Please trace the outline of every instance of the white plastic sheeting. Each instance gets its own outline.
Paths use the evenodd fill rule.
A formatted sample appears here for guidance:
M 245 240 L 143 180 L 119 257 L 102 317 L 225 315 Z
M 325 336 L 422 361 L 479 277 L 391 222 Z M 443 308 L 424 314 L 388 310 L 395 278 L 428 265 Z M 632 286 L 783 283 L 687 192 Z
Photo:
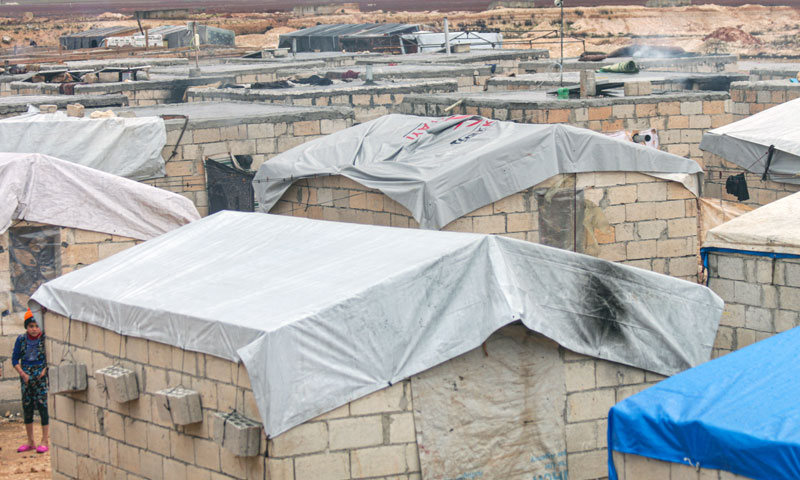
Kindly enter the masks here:
M 408 209 L 422 228 L 437 229 L 472 211 L 535 185 L 558 174 L 584 172 L 633 171 L 681 182 L 697 196 L 702 171 L 699 165 L 692 160 L 587 130 L 564 125 L 539 125 L 505 122 L 467 115 L 439 118 L 404 115 L 389 115 L 306 143 L 274 157 L 259 168 L 253 183 L 260 210 L 267 213 L 295 180 L 318 175 L 342 175 L 368 187 L 378 189 Z
M 0 153 L 0 234 L 4 233 L 15 219 L 25 220 L 123 236 L 143 240 L 150 239 L 200 218 L 199 214 L 191 201 L 180 195 L 86 167 L 39 154 Z
M 708 231 L 703 247 L 727 248 L 739 250 L 800 255 L 800 193 L 795 194 L 773 202 L 742 215 Z
M 770 145 L 774 145 L 776 149 L 769 167 L 768 179 L 773 181 L 800 185 L 800 131 L 797 127 L 797 119 L 800 114 L 800 98 L 770 108 L 741 120 L 709 131 L 704 134 L 700 145 L 701 149 L 717 155 L 753 173 L 763 174 L 767 166 L 767 152 Z
M 462 44 L 469 44 L 471 50 L 502 49 L 503 37 L 501 33 L 483 32 L 457 32 L 449 32 L 449 41 L 451 45 Z M 416 32 L 402 35 L 402 39 L 417 45 L 419 53 L 434 52 L 438 52 L 443 51 L 446 47 L 445 34 L 437 32 Z
M 274 436 L 319 415 L 476 348 L 498 328 L 517 320 L 571 350 L 668 375 L 709 360 L 723 304 L 707 287 L 595 258 L 504 237 L 358 225 L 226 210 L 42 285 L 32 299 L 60 314 L 122 333 L 245 363 L 267 434 Z
M 124 118 L 117 117 L 96 119 L 69 117 L 62 111 L 50 114 L 38 114 L 32 113 L 0 120 L 0 152 L 37 153 L 49 155 L 68 161 L 127 178 L 138 180 L 165 176 L 165 162 L 161 154 L 166 142 L 166 133 L 164 121 L 158 117 Z

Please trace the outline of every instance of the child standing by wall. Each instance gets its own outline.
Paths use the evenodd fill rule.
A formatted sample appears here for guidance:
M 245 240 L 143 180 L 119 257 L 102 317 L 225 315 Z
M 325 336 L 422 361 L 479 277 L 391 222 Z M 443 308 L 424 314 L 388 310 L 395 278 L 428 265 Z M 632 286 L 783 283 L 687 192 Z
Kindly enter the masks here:
M 27 443 L 18 448 L 17 452 L 25 452 L 35 449 L 37 453 L 44 453 L 48 451 L 49 419 L 47 404 L 47 366 L 44 340 L 44 336 L 30 309 L 29 308 L 24 317 L 24 326 L 27 332 L 17 337 L 12 356 L 12 365 L 20 375 L 24 421 L 27 435 Z M 38 447 L 34 440 L 34 432 L 33 423 L 34 409 L 38 410 L 41 418 L 42 432 L 42 442 Z

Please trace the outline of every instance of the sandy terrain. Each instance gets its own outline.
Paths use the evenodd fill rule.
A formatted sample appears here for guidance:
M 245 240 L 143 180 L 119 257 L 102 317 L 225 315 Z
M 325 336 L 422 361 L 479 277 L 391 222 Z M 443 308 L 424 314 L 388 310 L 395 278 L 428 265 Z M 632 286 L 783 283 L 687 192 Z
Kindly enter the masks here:
M 565 28 L 567 35 L 579 40 L 565 45 L 566 56 L 576 56 L 584 50 L 583 40 L 586 50 L 608 52 L 618 47 L 638 43 L 678 46 L 690 51 L 706 53 L 733 53 L 750 56 L 799 56 L 800 11 L 791 7 L 772 7 L 753 5 L 734 7 L 704 5 L 663 9 L 630 6 L 565 8 Z M 237 34 L 237 45 L 250 48 L 270 48 L 276 46 L 278 34 L 322 23 L 394 22 L 401 23 L 417 23 L 433 30 L 441 30 L 444 12 L 396 12 L 370 11 L 340 15 L 314 16 L 296 18 L 287 13 L 230 13 L 219 15 L 204 13 L 191 17 L 204 23 L 234 30 Z M 497 9 L 483 12 L 457 11 L 446 13 L 453 29 L 498 29 L 503 32 L 507 48 L 528 48 L 532 40 L 558 28 L 560 11 L 555 8 Z M 10 37 L 11 43 L 0 46 L 5 49 L 14 44 L 27 45 L 32 39 L 40 45 L 56 46 L 58 36 L 91 28 L 121 25 L 136 26 L 136 21 L 127 15 L 106 13 L 101 15 L 39 18 L 22 22 L 20 18 L 0 17 L 0 37 Z M 176 20 L 144 20 L 144 27 L 184 23 L 186 19 Z M 557 54 L 559 45 L 536 40 L 533 46 L 537 48 L 550 48 L 552 56 Z
M 7 480 L 35 480 L 51 478 L 50 453 L 38 454 L 34 452 L 16 453 L 16 448 L 25 442 L 25 430 L 21 421 L 10 422 L 5 419 L 0 419 L 0 478 Z M 35 430 L 36 439 L 38 440 L 41 432 L 37 419 Z

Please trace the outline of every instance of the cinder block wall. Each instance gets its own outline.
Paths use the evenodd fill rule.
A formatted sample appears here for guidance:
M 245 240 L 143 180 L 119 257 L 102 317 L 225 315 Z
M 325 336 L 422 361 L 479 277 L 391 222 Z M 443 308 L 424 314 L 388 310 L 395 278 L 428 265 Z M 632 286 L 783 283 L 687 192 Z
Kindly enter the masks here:
M 86 364 L 89 372 L 117 363 L 136 372 L 142 396 L 123 405 L 108 400 L 90 375 L 88 391 L 71 394 L 50 395 L 53 478 L 159 478 L 170 479 L 203 478 L 265 478 L 276 480 L 378 479 L 393 480 L 417 480 L 421 478 L 410 381 L 401 382 L 320 416 L 268 441 L 263 435 L 259 457 L 235 457 L 212 441 L 210 415 L 235 410 L 261 422 L 244 366 L 211 356 L 187 351 L 143 339 L 120 336 L 108 330 L 50 313 L 46 317 L 49 359 L 58 359 L 69 346 L 76 362 Z M 565 407 L 565 432 L 569 478 L 579 480 L 607 477 L 606 428 L 609 407 L 664 378 L 659 375 L 559 349 L 564 360 L 567 403 Z M 178 428 L 161 419 L 154 403 L 154 392 L 180 384 L 201 393 L 204 422 Z
M 734 55 L 706 55 L 677 58 L 638 58 L 634 59 L 640 70 L 674 72 L 701 73 L 738 72 L 738 57 Z M 619 59 L 607 59 L 603 61 L 593 62 L 567 61 L 564 65 L 564 71 L 594 70 L 625 59 L 620 57 Z M 553 61 L 535 61 L 533 62 L 523 62 L 521 66 L 527 72 L 531 73 L 547 71 L 552 71 L 554 67 Z
M 553 212 L 552 219 L 541 219 L 537 194 L 555 188 L 585 203 L 586 208 L 598 206 L 607 224 L 596 228 L 579 241 L 584 247 L 577 250 L 606 259 L 697 282 L 697 201 L 683 185 L 636 173 L 612 172 L 582 174 L 559 176 L 472 212 L 449 223 L 443 230 L 502 235 L 533 242 L 553 244 L 540 237 L 540 225 L 563 215 L 563 211 Z M 406 209 L 377 190 L 369 189 L 342 176 L 333 176 L 297 181 L 273 208 L 272 213 L 365 224 L 417 228 L 418 224 Z
M 704 181 L 705 185 L 703 193 L 703 197 L 714 198 L 719 198 L 732 201 L 739 201 L 736 197 L 727 193 L 725 187 L 726 181 L 729 176 L 745 173 L 750 198 L 741 203 L 761 206 L 800 191 L 800 185 L 761 180 L 761 174 L 748 173 L 740 166 L 727 161 L 721 157 L 709 152 L 703 152 L 703 162 L 706 173 Z M 763 165 L 766 159 L 766 155 L 758 164 Z M 753 158 L 754 163 L 759 159 Z
M 636 455 L 614 452 L 614 460 L 618 475 L 620 480 L 638 480 L 642 479 L 655 480 L 746 480 L 749 478 L 721 470 L 693 467 L 687 464 L 671 463 Z
M 8 311 L 9 315 L 2 317 L 2 334 L 0 334 L 0 362 L 4 374 L 0 378 L 0 410 L 4 411 L 21 412 L 21 402 L 18 376 L 11 364 L 11 357 L 14 343 L 18 335 L 24 333 L 23 323 L 24 309 L 14 309 L 12 301 L 13 282 L 11 274 L 12 268 L 9 250 L 9 232 L 0 235 L 0 312 Z M 60 227 L 59 236 L 60 245 L 56 253 L 54 278 L 98 261 L 141 242 L 130 238 L 64 227 Z M 30 222 L 19 222 L 11 229 L 27 227 L 40 227 L 46 225 Z
M 455 97 L 421 95 L 407 96 L 399 108 L 400 113 L 428 116 L 439 116 L 463 114 L 480 115 L 489 118 L 535 124 L 550 123 L 563 123 L 600 132 L 655 128 L 658 134 L 661 150 L 702 162 L 703 156 L 699 146 L 703 133 L 709 129 L 725 125 L 731 122 L 731 115 L 727 106 L 729 99 L 728 93 L 687 93 L 608 99 L 552 100 L 539 101 L 510 98 L 505 100 L 470 98 L 446 112 L 444 111 L 456 101 Z
M 788 82 L 790 78 L 795 78 L 798 73 L 798 68 L 751 68 L 749 71 L 749 80 L 752 82 L 774 80 L 781 80 L 785 82 Z M 785 66 L 790 67 L 790 63 Z
M 207 85 L 222 81 L 233 81 L 233 76 L 225 77 L 205 77 L 168 80 L 157 80 L 126 82 L 87 84 L 76 85 L 74 89 L 75 95 L 88 95 L 121 94 L 126 96 L 130 106 L 149 106 L 170 103 L 180 103 L 184 101 L 186 89 L 192 86 Z M 11 82 L 10 89 L 13 95 L 59 95 L 59 84 L 45 83 Z
M 772 80 L 774 81 L 732 82 L 730 92 L 732 103 L 733 122 L 760 112 L 774 106 L 800 97 L 800 83 L 791 83 L 787 80 Z
M 406 96 L 410 94 L 441 93 L 455 92 L 458 88 L 458 82 L 454 80 L 420 80 L 393 84 L 389 83 L 370 87 L 360 86 L 333 89 L 324 87 L 307 89 L 287 89 L 281 91 L 240 89 L 191 89 L 187 91 L 187 101 L 208 101 L 231 100 L 261 103 L 275 103 L 302 106 L 343 106 L 353 108 L 355 112 L 355 121 L 360 123 L 372 120 L 386 114 L 395 112 Z
M 714 358 L 742 348 L 778 333 L 786 331 L 800 324 L 800 259 L 774 259 L 766 257 L 719 252 L 709 253 L 708 286 L 725 301 L 725 307 L 714 348 Z
M 46 319 L 49 359 L 60 358 L 68 343 L 76 362 L 86 364 L 89 372 L 117 363 L 136 372 L 141 392 L 140 398 L 122 405 L 108 400 L 91 375 L 87 392 L 50 396 L 52 449 L 51 460 L 55 479 L 113 478 L 188 479 L 192 478 L 296 480 L 366 479 L 419 480 L 420 474 L 412 410 L 413 406 L 409 381 L 401 382 L 318 417 L 268 441 L 262 433 L 259 457 L 237 457 L 214 443 L 210 417 L 216 412 L 229 412 L 234 409 L 252 419 L 260 420 L 247 372 L 242 365 L 208 355 L 185 351 L 163 344 L 132 337 L 121 337 L 114 332 L 73 320 L 48 312 Z M 178 428 L 160 418 L 154 400 L 154 392 L 180 384 L 201 393 L 204 422 Z
M 205 157 L 231 152 L 235 155 L 248 154 L 255 158 L 251 169 L 256 169 L 269 158 L 305 142 L 352 126 L 354 121 L 353 113 L 348 109 L 329 109 L 329 111 L 320 111 L 267 116 L 262 119 L 248 117 L 232 121 L 218 120 L 191 121 L 182 137 L 175 156 L 171 156 L 183 128 L 183 120 L 166 121 L 167 143 L 161 155 L 166 161 L 166 177 L 145 181 L 145 183 L 183 195 L 192 200 L 202 216 L 208 214 L 208 200 L 204 164 Z
M 558 71 L 549 73 L 549 78 L 544 78 L 527 75 L 521 75 L 513 77 L 509 77 L 499 76 L 490 78 L 487 83 L 487 90 L 491 92 L 498 91 L 525 91 L 541 89 L 555 89 L 560 85 Z M 690 83 L 680 79 L 667 79 L 665 80 L 650 80 L 653 89 L 658 92 L 693 90 Z M 564 80 L 567 86 L 573 86 L 579 82 Z M 645 81 L 648 79 L 641 79 Z

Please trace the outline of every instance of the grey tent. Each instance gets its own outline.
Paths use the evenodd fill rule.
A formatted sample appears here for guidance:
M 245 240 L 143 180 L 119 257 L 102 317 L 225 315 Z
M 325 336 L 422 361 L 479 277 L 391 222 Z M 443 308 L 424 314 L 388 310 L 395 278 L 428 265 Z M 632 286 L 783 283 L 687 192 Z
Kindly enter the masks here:
M 800 114 L 800 99 L 796 99 L 771 108 L 731 124 L 708 131 L 703 137 L 700 146 L 702 150 L 718 155 L 727 161 L 735 164 L 752 173 L 762 174 L 766 172 L 768 180 L 792 184 L 800 184 L 800 131 L 797 127 L 797 119 Z M 774 152 L 770 156 L 770 146 L 774 146 Z

